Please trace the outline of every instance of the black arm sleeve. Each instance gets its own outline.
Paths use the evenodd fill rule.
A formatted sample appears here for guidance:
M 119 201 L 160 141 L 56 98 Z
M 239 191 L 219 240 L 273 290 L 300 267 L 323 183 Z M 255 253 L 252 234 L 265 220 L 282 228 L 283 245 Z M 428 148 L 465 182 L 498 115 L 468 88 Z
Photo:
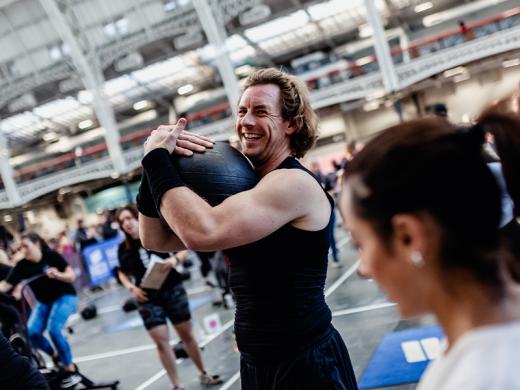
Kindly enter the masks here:
M 49 390 L 48 384 L 40 372 L 29 362 L 28 358 L 19 355 L 12 347 L 4 336 L 0 332 L 0 389 L 35 390 Z

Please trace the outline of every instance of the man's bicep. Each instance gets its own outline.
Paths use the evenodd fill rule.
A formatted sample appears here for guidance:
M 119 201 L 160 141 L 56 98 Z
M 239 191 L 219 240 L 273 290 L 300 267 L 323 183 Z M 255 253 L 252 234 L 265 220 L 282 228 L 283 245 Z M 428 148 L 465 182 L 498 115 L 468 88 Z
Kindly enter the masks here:
M 224 243 L 223 247 L 227 248 L 254 242 L 267 236 L 305 213 L 295 193 L 291 190 L 288 182 L 283 183 L 281 177 L 259 183 L 254 189 L 236 195 L 227 199 L 216 210 L 219 214 L 219 221 L 221 221 L 220 234 L 221 238 Z

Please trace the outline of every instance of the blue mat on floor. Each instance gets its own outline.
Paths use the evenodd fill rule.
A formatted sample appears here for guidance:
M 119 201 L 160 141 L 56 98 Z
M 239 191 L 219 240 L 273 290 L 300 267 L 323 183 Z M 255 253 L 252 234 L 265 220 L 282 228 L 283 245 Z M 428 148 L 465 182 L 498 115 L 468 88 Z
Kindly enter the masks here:
M 360 389 L 389 386 L 413 382 L 417 382 L 430 362 L 429 355 L 431 355 L 431 351 L 428 347 L 444 337 L 442 330 L 439 326 L 415 328 L 397 332 L 386 334 L 376 350 L 362 376 L 358 385 Z M 405 350 L 409 353 L 408 360 L 405 354 Z M 411 363 L 410 360 L 417 360 Z

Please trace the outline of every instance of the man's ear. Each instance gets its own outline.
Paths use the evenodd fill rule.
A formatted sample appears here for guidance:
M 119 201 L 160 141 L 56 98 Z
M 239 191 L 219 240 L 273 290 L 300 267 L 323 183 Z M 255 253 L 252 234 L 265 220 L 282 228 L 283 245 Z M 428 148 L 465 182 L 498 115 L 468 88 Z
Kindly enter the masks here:
M 289 120 L 288 127 L 286 133 L 286 134 L 290 135 L 296 133 L 300 130 L 302 124 L 303 118 L 300 116 L 299 116 Z
M 427 241 L 428 241 L 427 230 L 424 218 L 413 214 L 396 214 L 392 219 L 394 237 L 393 241 L 396 248 L 410 253 L 414 251 L 425 254 L 428 246 Z

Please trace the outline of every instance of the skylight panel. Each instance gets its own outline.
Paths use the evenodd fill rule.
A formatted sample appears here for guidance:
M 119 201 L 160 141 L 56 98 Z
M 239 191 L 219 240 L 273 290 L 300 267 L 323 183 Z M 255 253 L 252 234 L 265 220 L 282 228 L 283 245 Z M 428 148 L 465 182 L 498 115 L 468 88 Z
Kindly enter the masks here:
M 68 98 L 55 100 L 50 102 L 34 108 L 33 111 L 38 116 L 49 119 L 63 114 L 70 111 L 75 110 L 79 108 L 81 104 L 73 97 L 69 96 Z
M 252 41 L 256 43 L 285 33 L 303 26 L 309 21 L 308 15 L 302 10 L 301 10 L 284 17 L 279 18 L 249 29 L 245 31 L 245 35 Z

